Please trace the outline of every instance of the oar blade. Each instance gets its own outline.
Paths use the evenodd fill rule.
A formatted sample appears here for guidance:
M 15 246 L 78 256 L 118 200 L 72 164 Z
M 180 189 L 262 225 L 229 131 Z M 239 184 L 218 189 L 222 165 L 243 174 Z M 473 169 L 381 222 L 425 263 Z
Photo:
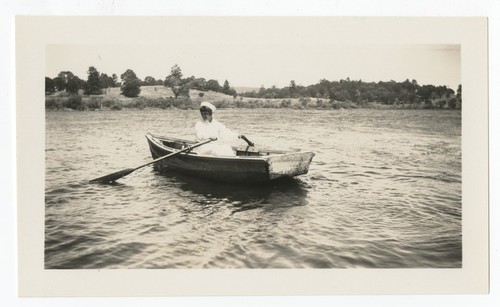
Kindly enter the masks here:
M 144 167 L 148 165 L 156 163 L 165 159 L 179 154 L 185 152 L 192 150 L 192 149 L 208 143 L 212 141 L 211 139 L 198 143 L 184 149 L 169 154 L 161 157 L 149 162 L 135 168 L 131 168 L 123 170 L 104 176 L 91 180 L 90 179 L 90 183 L 111 183 L 133 172 L 134 171 Z
M 122 170 L 111 174 L 90 180 L 90 183 L 110 183 L 115 181 L 131 173 L 135 170 L 134 168 L 130 168 L 128 169 Z

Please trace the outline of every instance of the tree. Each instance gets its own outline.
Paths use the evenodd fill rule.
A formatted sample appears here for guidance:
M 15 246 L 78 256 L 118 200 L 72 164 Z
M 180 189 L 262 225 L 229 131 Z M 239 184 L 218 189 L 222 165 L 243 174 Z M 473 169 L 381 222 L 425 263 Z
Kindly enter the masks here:
M 179 96 L 189 97 L 190 90 L 189 83 L 185 83 L 181 85 L 179 89 Z
M 63 81 L 60 77 L 54 77 L 56 78 L 52 79 L 54 83 L 55 90 L 57 91 L 61 91 L 65 90 L 65 85 Z
M 421 100 L 425 102 L 428 105 L 432 104 L 431 99 L 435 98 L 435 86 L 433 85 L 424 85 L 420 87 L 417 93 Z
M 234 97 L 232 98 L 236 98 L 238 95 L 237 91 L 233 88 L 230 88 L 229 92 L 227 93 L 232 96 Z
M 101 89 L 103 88 L 107 88 L 112 87 L 114 86 L 115 82 L 112 77 L 110 77 L 106 74 L 101 73 L 100 78 L 99 76 L 99 81 Z
M 124 96 L 129 97 L 137 97 L 141 91 L 140 86 L 141 86 L 141 82 L 140 80 L 132 70 L 128 69 L 120 76 L 122 80 L 121 91 Z
M 195 78 L 191 83 L 191 87 L 194 89 L 198 90 L 202 90 L 202 91 L 206 90 L 207 83 L 205 79 L 203 78 Z
M 116 87 L 118 84 L 118 77 L 117 75 L 113 73 L 112 76 L 113 83 L 112 87 Z
M 321 79 L 317 87 L 317 91 L 319 94 L 319 96 L 327 98 L 334 99 L 334 94 L 333 85 L 335 85 L 329 82 L 329 81 L 325 79 Z
M 336 99 L 340 101 L 352 101 L 352 97 L 350 93 L 345 89 L 343 89 L 335 93 L 335 99 Z
M 183 75 L 180 67 L 176 64 L 171 68 L 171 76 L 172 76 L 180 80 L 181 80 Z
M 228 80 L 225 80 L 222 91 L 224 94 L 228 95 L 230 90 L 230 86 Z
M 84 81 L 80 79 L 76 76 L 74 76 L 68 80 L 66 86 L 66 91 L 71 94 L 78 94 L 78 90 L 83 87 Z
M 170 75 L 167 76 L 165 80 L 164 84 L 166 87 L 170 87 L 175 96 L 176 100 L 179 96 L 189 96 L 189 84 L 182 79 L 182 72 L 180 67 L 176 64 L 171 68 L 171 70 Z
M 290 96 L 293 97 L 295 96 L 296 90 L 297 89 L 296 84 L 294 80 L 292 80 L 290 81 L 289 90 Z
M 46 94 L 50 94 L 55 92 L 55 85 L 54 81 L 50 78 L 49 77 L 45 77 L 45 92 Z
M 194 76 L 190 76 L 190 77 L 183 79 L 182 78 L 182 83 L 188 85 L 189 88 L 193 88 L 193 83 L 196 78 Z
M 209 80 L 208 81 L 206 87 L 207 90 L 211 90 L 216 92 L 220 92 L 221 91 L 221 87 L 218 82 L 217 80 L 211 79 Z
M 143 84 L 147 86 L 149 86 L 156 85 L 156 81 L 155 78 L 151 77 L 152 76 L 147 76 L 144 80 Z
M 75 77 L 73 73 L 69 71 L 61 71 L 56 78 L 53 79 L 55 86 L 58 91 L 65 91 L 70 92 L 68 89 L 68 85 L 73 78 Z M 74 80 L 71 85 L 71 88 L 73 91 L 75 84 Z
M 263 98 L 264 97 L 266 92 L 266 87 L 265 89 L 264 85 L 260 85 L 262 86 L 259 88 L 258 96 L 259 98 Z
M 456 95 L 456 108 L 461 109 L 462 105 L 462 86 L 463 85 L 459 84 Z
M 90 95 L 95 94 L 93 95 L 100 94 L 101 89 L 100 78 L 100 77 L 99 73 L 95 67 L 91 66 L 90 66 L 87 72 L 88 73 L 88 77 L 85 88 L 84 93 L 88 95 Z
M 402 100 L 406 102 L 413 103 L 416 101 L 417 95 L 418 84 L 417 84 L 416 80 L 412 80 L 412 82 L 410 82 L 408 78 L 402 83 L 402 87 L 401 96 Z

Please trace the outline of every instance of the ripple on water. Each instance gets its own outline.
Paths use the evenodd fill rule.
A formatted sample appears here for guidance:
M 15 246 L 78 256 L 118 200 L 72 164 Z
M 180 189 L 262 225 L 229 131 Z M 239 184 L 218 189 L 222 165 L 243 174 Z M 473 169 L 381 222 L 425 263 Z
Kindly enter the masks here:
M 296 110 L 222 110 L 217 115 L 230 128 L 245 127 L 254 142 L 263 146 L 286 148 L 309 147 L 316 153 L 308 174 L 295 180 L 262 186 L 221 184 L 172 173 L 161 173 L 153 167 L 145 167 L 112 184 L 88 184 L 87 180 L 151 160 L 144 137 L 146 131 L 175 136 L 192 136 L 192 125 L 199 114 L 186 110 L 154 110 L 105 112 L 47 112 L 45 216 L 45 268 L 381 268 L 460 267 L 462 262 L 462 236 L 460 112 L 413 110 L 334 110 L 330 111 Z

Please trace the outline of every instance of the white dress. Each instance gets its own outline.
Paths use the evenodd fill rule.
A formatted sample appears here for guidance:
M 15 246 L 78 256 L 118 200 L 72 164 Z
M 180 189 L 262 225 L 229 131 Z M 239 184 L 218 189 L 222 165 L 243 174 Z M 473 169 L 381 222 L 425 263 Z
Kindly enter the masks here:
M 196 135 L 196 140 L 199 142 L 207 140 L 211 138 L 217 138 L 217 140 L 196 148 L 195 151 L 199 154 L 207 155 L 226 156 L 234 156 L 236 155 L 231 146 L 227 143 L 238 139 L 238 133 L 236 133 L 227 128 L 225 125 L 219 122 L 215 119 L 212 119 L 212 122 L 200 120 L 196 123 L 195 127 Z

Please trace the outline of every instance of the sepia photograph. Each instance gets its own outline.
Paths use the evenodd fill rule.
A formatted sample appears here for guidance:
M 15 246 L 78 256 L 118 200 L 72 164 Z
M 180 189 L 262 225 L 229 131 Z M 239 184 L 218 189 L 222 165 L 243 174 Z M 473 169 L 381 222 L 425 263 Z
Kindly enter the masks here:
M 36 163 L 19 164 L 21 182 L 36 185 L 20 192 L 20 256 L 20 284 L 27 295 L 42 295 L 46 290 L 54 295 L 161 295 L 260 294 L 479 293 L 487 291 L 488 248 L 487 243 L 487 137 L 484 124 L 486 105 L 486 18 L 364 18 L 296 17 L 18 17 L 18 85 L 21 132 L 35 137 L 19 139 L 22 162 L 36 154 Z M 108 280 L 133 280 L 125 287 L 109 288 Z M 150 275 L 163 283 L 143 291 L 150 280 Z M 35 63 L 38 73 L 25 73 L 29 63 Z M 36 284 L 37 280 L 54 281 L 55 286 Z M 126 293 L 126 289 L 146 280 L 146 284 Z M 35 267 L 42 279 L 29 279 Z M 46 32 L 41 39 L 34 38 L 40 28 Z M 24 92 L 20 90 L 28 83 L 37 85 Z M 73 288 L 84 279 L 85 288 Z M 107 285 L 101 289 L 95 279 Z M 28 213 L 28 204 L 37 210 Z
M 209 43 L 214 39 L 203 33 L 201 37 L 183 34 L 172 46 L 111 46 L 47 45 L 45 86 L 46 130 L 45 165 L 45 269 L 132 268 L 458 268 L 462 267 L 461 130 L 462 111 L 460 45 L 340 45 L 312 40 L 310 49 L 298 43 L 263 45 L 260 35 L 244 35 L 234 43 Z M 239 24 L 241 32 L 255 28 L 262 20 L 256 19 Z

